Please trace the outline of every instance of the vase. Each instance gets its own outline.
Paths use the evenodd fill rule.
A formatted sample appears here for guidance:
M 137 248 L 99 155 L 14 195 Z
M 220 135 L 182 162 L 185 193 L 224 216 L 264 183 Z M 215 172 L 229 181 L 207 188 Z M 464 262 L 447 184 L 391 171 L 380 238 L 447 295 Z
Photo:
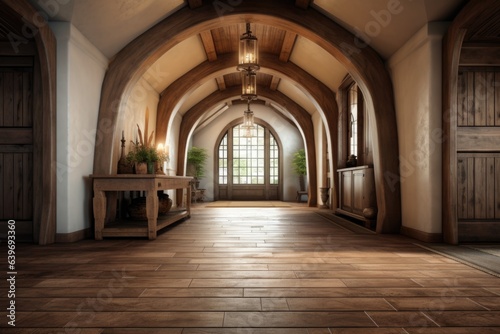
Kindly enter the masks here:
M 146 205 L 147 201 L 146 197 L 138 197 L 132 199 L 127 211 L 130 219 L 135 220 L 147 220 L 147 210 Z M 158 195 L 158 215 L 166 215 L 170 210 L 172 206 L 172 199 L 170 199 L 168 194 L 162 194 L 164 193 Z
M 170 199 L 168 194 L 162 194 L 159 194 L 159 206 L 158 211 L 159 215 L 166 215 L 170 210 L 173 204 L 172 199 Z
M 357 157 L 355 155 L 350 155 L 348 158 L 347 162 L 346 160 L 346 167 L 356 167 L 357 165 Z
M 136 163 L 135 166 L 135 173 L 138 174 L 146 174 L 147 172 L 147 164 L 143 162 L 139 163 Z
M 329 188 L 327 187 L 320 187 L 320 193 L 321 199 L 323 204 L 319 207 L 325 209 L 329 207 L 328 205 L 329 193 Z

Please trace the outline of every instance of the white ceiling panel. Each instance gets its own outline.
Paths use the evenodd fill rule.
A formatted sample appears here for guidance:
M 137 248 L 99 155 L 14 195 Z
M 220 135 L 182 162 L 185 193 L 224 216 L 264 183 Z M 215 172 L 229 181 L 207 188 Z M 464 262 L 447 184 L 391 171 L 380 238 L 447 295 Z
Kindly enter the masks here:
M 300 88 L 294 85 L 291 81 L 282 79 L 278 87 L 278 91 L 288 96 L 293 96 L 293 100 L 308 112 L 308 113 L 312 114 L 317 111 L 311 100 L 304 94 Z
M 198 35 L 195 35 L 181 42 L 167 52 L 161 57 L 148 69 L 144 75 L 144 77 L 158 93 L 160 93 L 173 82 L 186 73 L 207 59 L 202 43 Z
M 308 72 L 323 83 L 333 91 L 335 91 L 347 73 L 345 67 L 330 54 L 318 45 L 303 37 L 298 36 L 291 55 L 290 60 L 292 62 Z

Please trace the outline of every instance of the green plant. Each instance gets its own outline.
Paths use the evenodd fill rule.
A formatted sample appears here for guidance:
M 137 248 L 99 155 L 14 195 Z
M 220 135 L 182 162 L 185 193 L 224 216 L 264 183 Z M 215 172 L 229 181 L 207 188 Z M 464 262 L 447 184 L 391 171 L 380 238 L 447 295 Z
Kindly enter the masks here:
M 188 150 L 187 157 L 187 161 L 188 165 L 190 165 L 192 169 L 191 173 L 194 174 L 193 176 L 200 180 L 205 174 L 205 164 L 208 157 L 208 154 L 206 149 L 193 146 Z
M 131 162 L 143 163 L 150 163 L 165 160 L 161 155 L 155 148 L 139 144 L 140 143 L 134 143 L 134 148 L 128 152 L 127 156 L 127 160 Z
M 294 172 L 299 175 L 306 175 L 307 173 L 306 157 L 304 149 L 300 149 L 293 154 L 292 165 Z
M 159 151 L 151 145 L 154 131 L 149 135 L 149 139 L 146 132 L 143 137 L 143 135 L 139 125 L 137 125 L 139 138 L 136 142 L 132 142 L 133 146 L 132 150 L 128 152 L 126 159 L 130 162 L 145 163 L 153 163 L 159 161 L 167 161 L 169 158 L 167 153 L 163 151 Z

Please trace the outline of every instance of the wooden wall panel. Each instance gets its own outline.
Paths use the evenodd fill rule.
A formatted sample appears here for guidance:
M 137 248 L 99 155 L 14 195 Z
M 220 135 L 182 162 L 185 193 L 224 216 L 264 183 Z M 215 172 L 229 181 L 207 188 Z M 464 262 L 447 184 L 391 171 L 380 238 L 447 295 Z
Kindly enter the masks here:
M 466 125 L 470 126 L 474 126 L 474 118 L 475 120 L 474 111 L 474 72 L 468 72 L 467 75 L 467 105 L 466 109 L 467 119 L 467 123 Z
M 458 219 L 463 221 L 482 220 L 496 220 L 500 219 L 500 154 L 493 153 L 485 154 L 476 154 L 467 153 L 465 154 L 459 154 L 457 166 L 458 175 L 457 190 Z
M 22 68 L 0 67 L 0 189 L 0 196 L 1 200 L 0 213 L 1 229 L 5 230 L 5 222 L 13 218 L 19 225 L 19 234 L 23 235 L 22 239 L 32 240 L 34 211 L 33 182 L 33 81 L 33 73 L 31 68 Z M 6 65 L 0 61 L 0 66 Z
M 1 126 L 8 127 L 14 126 L 14 110 L 13 97 L 14 93 L 13 90 L 14 76 L 12 72 L 2 72 L 3 78 L 3 109 L 2 107 L 3 120 Z
M 486 68 L 470 69 L 472 68 L 463 68 L 458 75 L 457 100 L 457 126 L 500 126 L 500 85 L 497 83 L 500 82 L 500 72 L 497 70 Z
M 495 209 L 495 217 L 496 217 L 500 219 L 500 172 L 500 157 L 496 157 L 495 160 L 495 175 L 497 176 L 495 179 L 495 204 L 496 202 Z
M 495 75 L 495 82 L 497 83 L 495 86 L 495 117 L 494 115 L 495 121 L 495 126 L 500 126 L 500 78 L 500 72 L 496 72 Z

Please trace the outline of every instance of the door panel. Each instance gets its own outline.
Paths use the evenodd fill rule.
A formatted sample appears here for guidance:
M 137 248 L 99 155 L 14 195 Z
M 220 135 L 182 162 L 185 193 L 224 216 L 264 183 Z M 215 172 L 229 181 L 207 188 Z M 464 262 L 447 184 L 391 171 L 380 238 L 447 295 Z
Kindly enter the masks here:
M 16 220 L 16 239 L 33 241 L 33 114 L 32 95 L 33 89 L 32 68 L 26 67 L 2 67 L 2 57 L 0 57 L 0 180 L 0 221 L 0 233 L 5 234 L 8 220 Z
M 457 106 L 457 204 L 458 236 L 459 242 L 485 242 L 500 241 L 500 123 L 498 115 L 500 111 L 500 102 L 498 98 L 500 94 L 500 88 L 496 83 L 500 78 L 500 72 L 494 69 L 482 69 L 463 68 L 458 75 Z

